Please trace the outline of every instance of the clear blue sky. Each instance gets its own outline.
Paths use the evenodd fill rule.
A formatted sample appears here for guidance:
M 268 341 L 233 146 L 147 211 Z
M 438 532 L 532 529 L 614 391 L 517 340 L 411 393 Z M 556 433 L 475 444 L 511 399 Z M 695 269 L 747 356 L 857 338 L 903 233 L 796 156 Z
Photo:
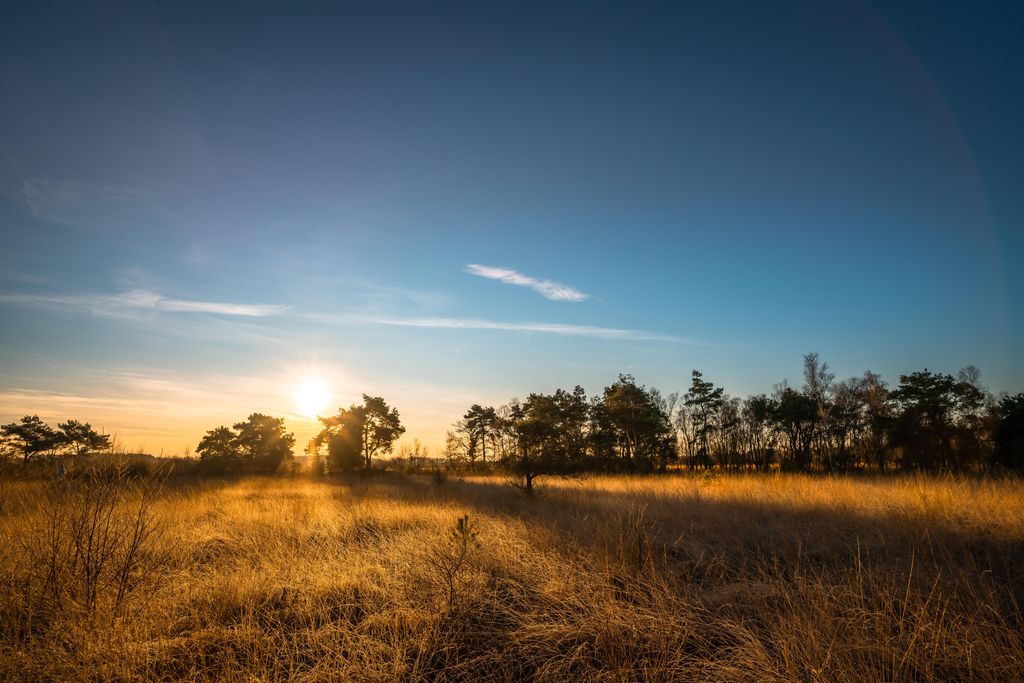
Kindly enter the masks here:
M 922 367 L 951 373 L 973 362 L 994 391 L 1024 390 L 1024 229 L 1024 5 L 1018 2 L 821 2 L 751 3 L 237 3 L 19 3 L 6 7 L 0 33 L 0 317 L 0 420 L 35 411 L 49 419 L 80 416 L 121 435 L 129 446 L 178 452 L 207 429 L 257 410 L 285 415 L 301 436 L 313 428 L 291 400 L 298 383 L 323 383 L 335 405 L 377 392 L 399 408 L 413 435 L 433 445 L 468 405 L 578 384 L 594 394 L 624 371 L 664 391 L 685 390 L 693 367 L 735 395 L 766 391 L 783 378 L 798 382 L 802 352 L 818 351 L 842 378 L 872 369 L 889 379 Z

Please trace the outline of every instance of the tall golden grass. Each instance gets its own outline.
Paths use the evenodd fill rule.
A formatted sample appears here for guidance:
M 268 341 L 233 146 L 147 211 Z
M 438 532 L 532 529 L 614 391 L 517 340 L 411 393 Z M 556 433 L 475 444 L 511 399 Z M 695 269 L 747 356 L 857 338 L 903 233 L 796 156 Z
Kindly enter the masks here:
M 102 574 L 95 581 L 99 595 L 90 607 L 68 587 L 59 605 L 47 578 L 58 564 L 65 587 L 84 580 L 79 566 L 65 557 L 74 545 L 55 546 L 55 487 L 89 484 L 20 482 L 5 488 L 0 515 L 0 678 L 7 680 L 352 680 L 871 681 L 1024 680 L 1024 483 L 1015 479 L 813 477 L 804 475 L 693 477 L 607 477 L 548 481 L 540 495 L 527 499 L 496 477 L 441 481 L 396 475 L 356 479 L 254 478 L 231 483 L 170 483 L 155 491 L 124 483 L 118 490 L 116 519 L 129 528 L 142 509 L 155 530 L 139 547 L 131 588 L 119 604 Z M 110 567 L 123 568 L 128 551 L 112 551 Z

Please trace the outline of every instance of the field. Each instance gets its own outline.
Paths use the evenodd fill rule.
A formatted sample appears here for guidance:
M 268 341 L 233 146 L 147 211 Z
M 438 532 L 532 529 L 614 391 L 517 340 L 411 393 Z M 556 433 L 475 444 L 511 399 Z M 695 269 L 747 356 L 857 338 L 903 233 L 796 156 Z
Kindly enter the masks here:
M 1024 681 L 1024 482 L 1018 479 L 818 477 L 808 475 L 615 477 L 544 481 L 538 495 L 529 499 L 500 479 L 384 475 L 355 479 L 253 478 L 230 482 L 168 482 L 158 487 L 120 482 L 6 482 L 0 500 L 0 680 L 591 680 Z

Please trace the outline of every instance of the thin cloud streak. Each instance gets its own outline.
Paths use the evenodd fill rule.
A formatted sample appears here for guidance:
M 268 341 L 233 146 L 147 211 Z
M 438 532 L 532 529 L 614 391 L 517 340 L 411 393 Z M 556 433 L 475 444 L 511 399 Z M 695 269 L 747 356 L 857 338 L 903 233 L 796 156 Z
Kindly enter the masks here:
M 178 299 L 168 297 L 146 290 L 134 290 L 112 297 L 117 301 L 127 306 L 172 312 L 189 312 L 254 317 L 264 317 L 279 314 L 285 311 L 287 307 L 278 305 L 258 304 L 239 304 L 233 303 Z
M 667 341 L 676 339 L 666 335 L 644 331 L 568 324 L 527 322 L 515 323 L 476 319 L 430 318 L 377 318 L 370 321 L 383 325 L 429 328 L 487 330 L 496 330 L 543 333 L 561 335 L 594 337 L 608 339 L 655 340 Z
M 484 278 L 495 280 L 508 284 L 530 288 L 550 300 L 578 302 L 588 299 L 588 295 L 571 286 L 548 280 L 537 279 L 507 268 L 487 266 L 478 264 L 470 264 L 465 267 L 465 272 Z
M 126 185 L 103 184 L 79 181 L 75 179 L 52 179 L 31 177 L 22 179 L 20 191 L 23 201 L 34 217 L 50 222 L 68 225 L 75 225 L 93 222 L 102 218 L 106 211 L 140 210 L 159 213 L 165 213 L 156 194 L 144 189 Z
M 50 305 L 85 308 L 96 314 L 105 315 L 116 315 L 120 313 L 136 311 L 152 311 L 178 313 L 202 313 L 220 315 L 252 317 L 265 317 L 283 313 L 289 307 L 265 304 L 248 304 L 182 299 L 167 297 L 152 291 L 139 289 L 112 295 L 72 295 L 0 294 L 0 301 L 29 306 L 42 305 Z
M 312 314 L 305 317 L 317 322 L 340 324 L 360 324 L 439 329 L 486 330 L 521 332 L 595 338 L 616 341 L 657 341 L 678 343 L 690 346 L 714 348 L 714 344 L 651 331 L 558 323 L 526 322 L 507 322 L 479 319 L 432 317 L 398 317 L 354 314 L 350 313 L 338 315 Z
M 561 323 L 527 322 L 509 322 L 470 318 L 387 316 L 360 312 L 349 312 L 338 314 L 304 313 L 297 316 L 314 322 L 334 324 L 354 324 L 443 329 L 486 330 L 521 332 L 595 338 L 616 341 L 656 341 L 680 343 L 692 347 L 718 348 L 715 344 L 652 331 Z M 0 303 L 6 302 L 25 306 L 54 306 L 86 309 L 97 315 L 131 318 L 142 312 L 197 313 L 250 318 L 259 318 L 283 314 L 289 311 L 290 307 L 266 304 L 243 304 L 182 299 L 167 297 L 149 290 L 137 289 L 114 295 L 66 295 L 0 294 Z

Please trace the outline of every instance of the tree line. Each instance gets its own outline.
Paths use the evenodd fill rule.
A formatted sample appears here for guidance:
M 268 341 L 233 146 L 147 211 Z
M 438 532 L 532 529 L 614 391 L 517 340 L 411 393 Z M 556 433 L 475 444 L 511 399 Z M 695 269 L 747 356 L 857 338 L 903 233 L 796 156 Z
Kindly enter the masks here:
M 537 476 L 593 471 L 616 472 L 654 472 L 680 466 L 693 470 L 846 472 L 856 470 L 978 471 L 988 469 L 1024 470 L 1024 394 L 994 396 L 982 385 L 980 372 L 971 365 L 953 376 L 924 370 L 901 376 L 893 388 L 872 371 L 840 382 L 815 352 L 804 355 L 802 386 L 796 388 L 783 381 L 771 392 L 736 398 L 694 369 L 689 390 L 665 395 L 625 374 L 592 398 L 580 386 L 550 394 L 534 393 L 498 407 L 472 405 L 446 436 L 445 457 L 448 465 L 516 473 L 523 488 L 530 492 Z M 318 468 L 335 472 L 372 469 L 376 460 L 389 453 L 405 431 L 398 412 L 381 397 L 363 394 L 362 401 L 320 419 L 321 430 L 304 449 Z M 242 422 L 206 431 L 196 450 L 200 471 L 211 473 L 274 473 L 294 459 L 295 436 L 285 429 L 284 419 L 255 412 Z M 51 427 L 34 414 L 0 427 L 1 451 L 26 463 L 39 456 L 82 455 L 113 450 L 110 437 L 75 419 Z
M 695 369 L 687 392 L 664 395 L 656 389 L 639 385 L 627 374 L 589 400 L 582 387 L 514 399 L 501 407 L 472 406 L 447 434 L 446 449 L 449 459 L 475 467 L 508 468 L 518 473 L 527 491 L 538 475 L 587 471 L 663 472 L 673 463 L 692 469 L 767 470 L 844 472 L 856 469 L 954 471 L 1024 467 L 1024 394 L 994 396 L 981 385 L 980 372 L 971 365 L 954 376 L 924 370 L 900 376 L 898 386 L 890 388 L 875 372 L 840 381 L 815 352 L 804 355 L 803 384 L 798 389 L 782 381 L 772 393 L 736 398 Z

